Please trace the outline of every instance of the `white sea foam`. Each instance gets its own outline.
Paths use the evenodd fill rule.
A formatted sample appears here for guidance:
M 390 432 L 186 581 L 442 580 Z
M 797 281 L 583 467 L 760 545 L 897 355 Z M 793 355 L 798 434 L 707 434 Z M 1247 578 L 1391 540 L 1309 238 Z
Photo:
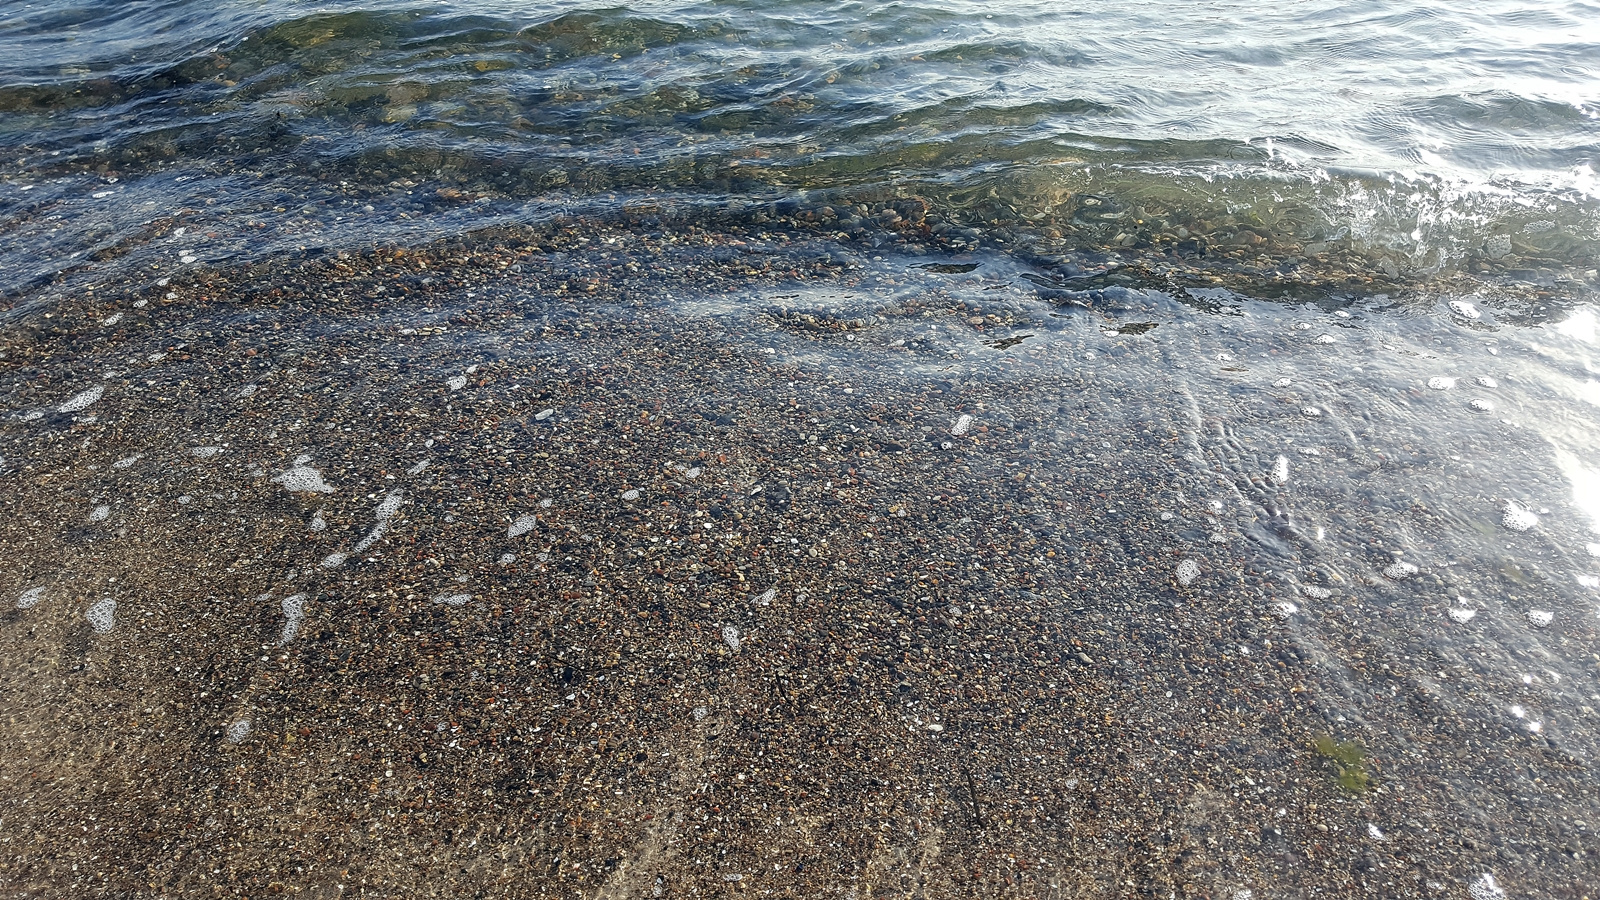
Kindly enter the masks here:
M 417 475 L 424 471 L 430 463 L 430 459 L 423 459 L 408 469 L 406 474 L 412 476 Z
M 236 394 L 236 399 L 245 399 L 254 395 L 259 389 L 256 384 L 246 384 Z
M 352 552 L 358 554 L 364 552 L 370 547 L 385 536 L 390 527 L 388 519 L 380 519 L 366 536 L 354 546 Z
M 252 726 L 251 720 L 247 719 L 242 719 L 234 722 L 229 725 L 226 730 L 227 739 L 230 743 L 237 744 L 242 743 L 250 733 Z
M 1490 412 L 1495 408 L 1493 403 L 1487 399 L 1479 398 L 1473 398 L 1468 404 L 1471 409 L 1480 412 Z
M 721 630 L 721 636 L 728 647 L 735 652 L 740 651 L 742 640 L 740 632 L 735 626 L 730 624 L 724 626 Z
M 1462 318 L 1472 320 L 1478 319 L 1481 315 L 1480 311 L 1473 303 L 1462 300 L 1449 301 L 1449 307 L 1452 313 Z
M 442 594 L 438 595 L 433 598 L 433 603 L 453 606 L 460 606 L 464 605 L 472 600 L 472 595 L 467 593 L 458 593 L 456 594 Z
M 1486 388 L 1494 388 L 1498 387 L 1498 383 L 1496 379 L 1491 376 L 1483 375 L 1478 376 L 1474 379 L 1475 383 Z
M 201 446 L 192 448 L 190 452 L 196 457 L 201 458 L 209 458 L 217 455 L 223 451 L 223 448 L 215 446 Z
M 110 597 L 102 599 L 89 607 L 86 611 L 85 616 L 91 627 L 96 633 L 103 634 L 108 633 L 114 628 L 115 620 L 116 601 Z
M 96 403 L 104 394 L 104 385 L 96 385 L 73 396 L 58 407 L 58 411 L 62 413 L 73 413 L 81 411 Z
M 336 552 L 328 555 L 322 560 L 321 565 L 323 568 L 332 569 L 337 568 L 343 564 L 348 557 L 348 554 L 341 552 Z
M 462 390 L 466 385 L 468 380 L 465 375 L 451 377 L 447 382 L 447 386 L 451 392 Z
M 1427 386 L 1431 389 L 1439 391 L 1449 390 L 1456 386 L 1458 379 L 1454 377 L 1449 377 L 1438 376 L 1430 378 L 1427 382 Z
M 763 606 L 768 606 L 775 598 L 777 593 L 776 588 L 770 588 L 756 598 L 756 604 Z
M 1321 409 L 1315 406 L 1306 406 L 1301 411 L 1303 416 L 1310 418 L 1320 417 L 1323 413 Z
M 130 467 L 135 464 L 138 460 L 142 458 L 142 454 L 136 454 L 131 456 L 119 459 L 112 463 L 112 467 L 118 469 L 125 469 Z
M 41 601 L 46 590 L 44 586 L 36 586 L 25 591 L 21 594 L 16 603 L 16 608 L 21 609 L 28 609 L 36 605 Z
M 1465 608 L 1455 607 L 1448 610 L 1448 616 L 1454 621 L 1459 624 L 1465 624 L 1477 615 L 1477 611 Z
M 1200 567 L 1197 561 L 1190 557 L 1181 561 L 1176 568 L 1175 575 L 1179 584 L 1186 587 L 1192 585 L 1200 575 Z
M 629 489 L 621 494 L 621 499 L 630 502 L 638 500 L 640 496 L 640 491 L 636 489 Z
M 304 618 L 305 604 L 308 595 L 298 594 L 284 599 L 281 603 L 281 609 L 286 618 L 280 640 L 280 645 L 286 645 L 297 636 Z
M 1286 484 L 1289 479 L 1289 461 L 1287 457 L 1283 455 L 1277 455 L 1273 468 L 1271 472 L 1271 480 L 1276 484 L 1281 485 Z
M 1468 887 L 1468 891 L 1472 900 L 1506 900 L 1506 892 L 1499 886 L 1491 873 L 1484 873 Z
M 1288 601 L 1281 601 L 1275 604 L 1275 610 L 1282 616 L 1286 618 L 1298 613 L 1299 609 L 1297 605 Z
M 1521 532 L 1529 530 L 1538 524 L 1540 518 L 1533 512 L 1521 507 L 1513 501 L 1508 501 L 1505 508 L 1502 519 L 1503 526 L 1511 530 Z
M 1554 619 L 1554 612 L 1535 609 L 1529 609 L 1526 614 L 1528 621 L 1536 627 L 1545 627 L 1551 624 Z
M 399 510 L 403 502 L 403 491 L 395 490 L 388 494 L 378 507 L 375 513 L 377 519 L 381 522 L 392 518 Z
M 966 434 L 970 429 L 974 421 L 973 415 L 965 414 L 961 414 L 953 423 L 949 431 L 952 436 L 961 436 Z
M 275 483 L 279 483 L 289 491 L 299 493 L 331 493 L 334 489 L 324 481 L 320 472 L 313 467 L 297 462 L 296 466 L 271 479 Z
M 1306 584 L 1299 587 L 1301 593 L 1308 597 L 1315 599 L 1329 599 L 1333 594 L 1332 590 L 1319 586 Z
M 1392 563 L 1383 569 L 1383 574 L 1387 577 L 1393 580 L 1403 580 L 1416 574 L 1419 570 L 1415 565 L 1402 561 L 1397 561 Z
M 109 516 L 111 512 L 110 506 L 101 504 L 95 507 L 88 516 L 88 522 L 98 522 L 106 520 Z
M 531 513 L 522 515 L 509 526 L 508 531 L 508 538 L 514 538 L 519 537 L 534 530 L 537 524 L 537 516 Z

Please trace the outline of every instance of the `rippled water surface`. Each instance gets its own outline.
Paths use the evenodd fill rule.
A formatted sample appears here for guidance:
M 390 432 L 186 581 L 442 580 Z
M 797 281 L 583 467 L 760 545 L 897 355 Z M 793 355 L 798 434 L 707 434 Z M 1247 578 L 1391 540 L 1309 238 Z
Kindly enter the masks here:
M 0 819 L 0 879 L 16 896 L 999 897 L 1589 897 L 1600 880 L 1600 311 L 1597 306 L 1600 8 L 1592 4 L 930 4 L 342 5 L 171 2 L 0 6 Z

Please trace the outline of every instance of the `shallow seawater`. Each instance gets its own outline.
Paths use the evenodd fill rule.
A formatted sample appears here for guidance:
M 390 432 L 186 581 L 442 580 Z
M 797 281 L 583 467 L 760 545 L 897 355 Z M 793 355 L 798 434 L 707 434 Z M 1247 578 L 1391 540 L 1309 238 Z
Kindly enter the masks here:
M 1158 6 L 760 4 L 403 6 L 333 12 L 309 5 L 169 3 L 138 9 L 38 3 L 0 19 L 0 677 L 0 878 L 19 896 L 998 897 L 1588 897 L 1600 872 L 1600 338 L 1593 5 L 1213 7 L 1178 19 Z

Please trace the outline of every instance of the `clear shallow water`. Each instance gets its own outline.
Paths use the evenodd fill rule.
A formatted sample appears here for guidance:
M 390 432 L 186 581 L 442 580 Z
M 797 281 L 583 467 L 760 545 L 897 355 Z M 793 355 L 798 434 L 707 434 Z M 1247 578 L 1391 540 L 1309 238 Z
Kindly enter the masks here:
M 734 890 L 825 896 L 1583 896 L 1594 880 L 1600 652 L 1600 388 L 1597 381 L 1594 8 L 1211 7 L 1184 20 L 1155 5 L 1081 14 L 1055 6 L 408 7 L 354 12 L 283 4 L 9 8 L 0 24 L 0 290 L 0 600 L 0 674 L 15 687 L 1 738 L 16 879 L 28 891 L 474 893 L 687 896 Z M 149 822 L 161 825 L 89 837 L 113 817 Z

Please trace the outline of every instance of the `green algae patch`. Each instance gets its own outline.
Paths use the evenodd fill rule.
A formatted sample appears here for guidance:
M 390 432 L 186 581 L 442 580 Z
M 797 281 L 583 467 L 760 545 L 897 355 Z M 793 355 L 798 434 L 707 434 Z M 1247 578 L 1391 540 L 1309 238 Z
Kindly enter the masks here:
M 1356 742 L 1338 740 L 1329 735 L 1321 735 L 1313 740 L 1313 747 L 1318 756 L 1323 759 L 1334 775 L 1339 788 L 1347 794 L 1356 795 L 1363 794 L 1373 786 L 1376 777 L 1371 768 L 1366 750 Z

